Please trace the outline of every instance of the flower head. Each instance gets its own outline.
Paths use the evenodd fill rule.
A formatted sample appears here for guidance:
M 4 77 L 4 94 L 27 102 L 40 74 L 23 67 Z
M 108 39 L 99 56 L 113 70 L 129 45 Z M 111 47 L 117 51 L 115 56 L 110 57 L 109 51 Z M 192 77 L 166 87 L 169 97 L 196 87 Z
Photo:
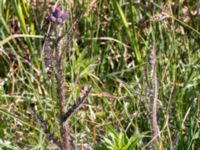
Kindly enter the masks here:
M 62 10 L 61 9 L 60 7 L 56 5 L 57 6 L 53 6 L 51 10 L 51 15 L 49 19 L 53 22 L 55 22 L 62 25 L 62 23 L 63 25 L 68 15 L 68 13 Z

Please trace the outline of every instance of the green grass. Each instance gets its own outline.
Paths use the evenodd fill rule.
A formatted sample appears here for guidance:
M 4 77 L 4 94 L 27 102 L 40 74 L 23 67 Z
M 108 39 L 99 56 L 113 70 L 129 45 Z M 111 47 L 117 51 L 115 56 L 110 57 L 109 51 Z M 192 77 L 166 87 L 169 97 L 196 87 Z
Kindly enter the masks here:
M 152 92 L 152 85 L 151 66 L 147 61 L 153 45 L 156 51 L 156 72 L 158 80 L 157 119 L 160 132 L 157 145 L 159 149 L 178 149 L 195 150 L 200 147 L 200 123 L 200 73 L 199 14 L 193 16 L 191 12 L 199 9 L 200 4 L 191 2 L 170 4 L 160 1 L 154 3 L 148 2 L 135 3 L 130 0 L 107 0 L 97 1 L 93 9 L 84 16 L 74 31 L 73 44 L 67 55 L 66 70 L 66 90 L 67 100 L 66 109 L 76 101 L 81 94 L 84 87 L 92 84 L 93 88 L 86 103 L 69 119 L 70 129 L 75 149 L 111 149 L 115 150 L 124 148 L 124 150 L 135 149 L 149 149 L 153 146 L 152 127 L 152 103 L 149 97 Z M 56 90 L 55 86 L 56 82 L 53 76 L 46 73 L 44 64 L 41 56 L 45 33 L 47 32 L 49 24 L 47 20 L 50 9 L 54 2 L 47 1 L 39 5 L 31 4 L 22 0 L 6 0 L 6 4 L 0 3 L 0 149 L 60 149 L 49 140 L 40 123 L 35 120 L 31 108 L 32 103 L 36 104 L 37 113 L 48 122 L 50 130 L 59 139 L 59 109 Z M 85 10 L 89 1 L 67 3 L 60 0 L 60 5 L 69 12 L 69 17 L 65 25 L 66 31 L 74 21 L 73 17 Z M 183 8 L 188 8 L 188 12 L 184 12 Z M 188 17 L 189 21 L 183 21 Z

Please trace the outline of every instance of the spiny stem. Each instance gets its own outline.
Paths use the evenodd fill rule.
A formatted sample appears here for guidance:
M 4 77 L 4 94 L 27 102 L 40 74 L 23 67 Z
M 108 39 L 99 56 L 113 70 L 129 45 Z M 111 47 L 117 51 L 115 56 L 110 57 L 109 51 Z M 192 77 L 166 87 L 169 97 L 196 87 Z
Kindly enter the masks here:
M 61 145 L 61 149 L 64 150 L 69 150 L 71 149 L 70 138 L 70 134 L 69 130 L 68 121 L 66 120 L 69 116 L 67 115 L 71 115 L 74 111 L 78 110 L 78 109 L 85 100 L 89 93 L 90 92 L 85 92 L 88 93 L 74 105 L 74 109 L 73 106 L 66 114 L 65 111 L 65 96 L 66 94 L 64 88 L 65 90 L 65 73 L 66 57 L 66 53 L 71 47 L 72 39 L 73 41 L 74 30 L 77 26 L 79 22 L 86 13 L 89 12 L 94 5 L 96 1 L 97 0 L 92 0 L 89 4 L 87 8 L 74 22 L 68 31 L 62 36 L 58 35 L 56 45 L 54 51 L 54 55 L 53 53 L 55 60 L 54 67 L 56 82 L 57 80 L 57 85 L 56 90 L 57 88 L 57 94 L 59 103 L 60 115 L 60 132 L 62 140 Z M 54 33 L 62 33 L 63 26 L 59 27 L 56 27 L 56 32 Z M 92 89 L 90 87 L 89 91 Z

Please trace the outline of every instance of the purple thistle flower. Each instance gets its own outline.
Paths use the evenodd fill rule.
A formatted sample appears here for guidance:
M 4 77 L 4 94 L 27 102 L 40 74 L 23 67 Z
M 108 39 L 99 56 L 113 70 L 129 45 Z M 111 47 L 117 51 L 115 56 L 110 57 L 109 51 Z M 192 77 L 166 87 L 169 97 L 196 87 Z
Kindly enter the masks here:
M 51 16 L 48 18 L 53 22 L 55 22 L 62 25 L 62 23 L 63 25 L 68 15 L 68 13 L 62 10 L 61 9 L 59 6 L 53 6 L 51 10 Z

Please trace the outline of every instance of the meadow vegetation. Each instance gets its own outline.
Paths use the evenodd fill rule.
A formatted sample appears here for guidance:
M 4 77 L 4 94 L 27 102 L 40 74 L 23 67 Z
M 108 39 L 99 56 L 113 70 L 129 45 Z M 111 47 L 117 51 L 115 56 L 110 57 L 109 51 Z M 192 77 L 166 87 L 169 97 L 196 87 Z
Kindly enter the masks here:
M 158 0 L 154 1 L 138 0 L 57 0 L 0 0 L 0 149 L 10 149 L 14 150 L 23 149 L 64 149 L 60 144 L 62 137 L 59 130 L 63 120 L 61 114 L 70 109 L 70 113 L 63 118 L 67 123 L 67 129 L 70 135 L 70 141 L 71 149 L 80 150 L 125 150 L 144 149 L 197 150 L 200 146 L 200 42 L 200 2 L 195 0 L 181 1 Z M 63 11 L 59 17 L 64 20 L 48 19 L 52 14 L 52 7 L 57 4 Z M 54 49 L 62 49 L 61 57 Z M 61 103 L 64 99 L 64 106 L 61 111 Z

